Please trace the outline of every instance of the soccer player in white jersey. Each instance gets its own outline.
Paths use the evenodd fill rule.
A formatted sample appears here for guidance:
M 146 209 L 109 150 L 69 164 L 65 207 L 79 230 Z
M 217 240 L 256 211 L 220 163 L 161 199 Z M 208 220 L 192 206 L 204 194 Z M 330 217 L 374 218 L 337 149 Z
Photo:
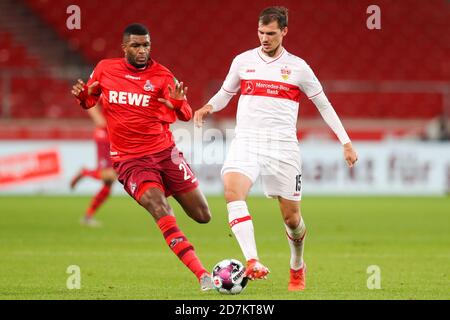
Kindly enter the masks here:
M 238 55 L 233 61 L 228 74 L 219 92 L 211 98 L 209 102 L 195 113 L 194 120 L 197 126 L 201 126 L 208 114 L 222 110 L 237 92 L 241 90 L 237 113 L 237 119 L 234 138 L 222 169 L 225 196 L 229 217 L 229 223 L 247 261 L 246 275 L 251 279 L 264 279 L 270 271 L 259 260 L 255 241 L 253 223 L 246 204 L 246 199 L 250 189 L 260 174 L 264 191 L 267 196 L 278 199 L 282 216 L 284 220 L 287 237 L 291 250 L 289 291 L 304 290 L 306 267 L 303 256 L 306 228 L 300 212 L 301 188 L 301 161 L 296 129 L 300 95 L 304 94 L 314 103 L 324 119 L 338 137 L 343 147 L 345 160 L 350 168 L 357 161 L 357 155 L 340 120 L 326 96 L 320 83 L 307 63 L 302 59 L 287 52 L 282 45 L 282 41 L 288 32 L 288 10 L 283 7 L 269 7 L 262 11 L 259 17 L 258 33 L 261 46 Z

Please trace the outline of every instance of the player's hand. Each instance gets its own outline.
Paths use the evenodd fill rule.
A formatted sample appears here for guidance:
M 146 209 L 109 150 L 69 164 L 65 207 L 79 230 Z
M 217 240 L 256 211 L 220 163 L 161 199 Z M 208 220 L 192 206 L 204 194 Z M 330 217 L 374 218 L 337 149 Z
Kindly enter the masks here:
M 75 97 L 78 97 L 84 90 L 85 83 L 80 79 L 78 79 L 76 84 L 74 85 L 73 86 L 71 92 Z M 97 80 L 88 87 L 88 95 L 90 95 L 97 90 L 99 83 Z
M 183 87 L 183 82 L 180 82 L 175 85 L 175 89 L 173 89 L 170 85 L 168 86 L 169 96 L 172 99 L 177 100 L 181 100 L 185 99 L 188 89 L 188 87 Z M 172 103 L 168 100 L 163 98 L 158 98 L 158 101 L 162 103 L 171 109 L 175 109 Z
M 353 167 L 353 166 L 358 159 L 356 151 L 353 148 L 352 144 L 350 142 L 345 144 L 344 145 L 344 157 L 346 162 L 349 167 Z
M 80 79 L 78 79 L 76 84 L 74 85 L 73 86 L 71 92 L 77 98 L 84 89 L 84 87 L 85 83 Z
M 205 122 L 204 118 L 208 115 L 212 113 L 213 107 L 210 105 L 205 105 L 200 109 L 195 112 L 194 117 L 194 122 L 197 127 L 202 127 L 203 123 Z

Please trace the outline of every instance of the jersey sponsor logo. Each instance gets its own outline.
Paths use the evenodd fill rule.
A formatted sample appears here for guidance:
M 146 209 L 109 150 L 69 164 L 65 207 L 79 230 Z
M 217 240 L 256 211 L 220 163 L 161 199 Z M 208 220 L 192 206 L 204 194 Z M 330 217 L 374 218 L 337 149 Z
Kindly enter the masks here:
M 148 95 L 126 92 L 119 91 L 119 92 L 111 90 L 110 92 L 109 90 L 108 102 L 111 103 L 123 105 L 140 106 L 145 107 L 149 106 L 150 98 L 152 98 Z
M 281 75 L 284 80 L 288 80 L 290 75 L 292 71 L 286 66 L 282 68 L 281 69 Z
M 241 80 L 241 95 L 248 95 L 268 97 L 286 99 L 294 101 L 298 103 L 300 99 L 301 92 L 298 86 L 293 85 L 280 82 L 263 80 Z
M 242 86 L 243 87 L 242 91 L 249 95 L 253 94 L 254 90 L 254 86 L 252 81 L 245 81 Z
M 144 86 L 144 90 L 147 91 L 153 91 L 154 89 L 154 87 L 150 80 L 147 80 Z
M 185 240 L 184 239 L 183 237 L 178 237 L 173 239 L 172 239 L 169 245 L 170 248 L 173 248 L 174 247 L 179 243 Z
M 140 77 L 138 77 L 130 75 L 126 75 L 125 78 L 133 80 L 140 80 Z
M 248 69 L 244 72 L 249 73 L 253 73 L 257 70 L 253 69 Z

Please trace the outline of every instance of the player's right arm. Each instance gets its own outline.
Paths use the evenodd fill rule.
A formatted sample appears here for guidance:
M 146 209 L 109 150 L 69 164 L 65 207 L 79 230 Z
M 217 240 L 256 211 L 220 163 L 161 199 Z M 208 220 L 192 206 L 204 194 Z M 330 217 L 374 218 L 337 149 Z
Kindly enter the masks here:
M 98 80 L 88 86 L 80 79 L 78 79 L 76 84 L 72 88 L 72 93 L 77 99 L 80 105 L 84 109 L 90 109 L 96 105 L 100 95 L 97 93 L 99 84 Z
M 73 86 L 71 92 L 78 101 L 80 105 L 83 109 L 89 109 L 95 106 L 97 103 L 101 93 L 99 78 L 100 74 L 100 62 L 92 73 L 89 80 L 86 85 L 80 78 Z
M 194 122 L 196 126 L 201 127 L 205 121 L 204 119 L 210 114 L 221 110 L 227 106 L 229 102 L 233 97 L 239 90 L 240 82 L 239 69 L 239 65 L 238 58 L 235 58 L 232 63 L 228 74 L 220 90 L 210 99 L 208 103 L 194 113 Z

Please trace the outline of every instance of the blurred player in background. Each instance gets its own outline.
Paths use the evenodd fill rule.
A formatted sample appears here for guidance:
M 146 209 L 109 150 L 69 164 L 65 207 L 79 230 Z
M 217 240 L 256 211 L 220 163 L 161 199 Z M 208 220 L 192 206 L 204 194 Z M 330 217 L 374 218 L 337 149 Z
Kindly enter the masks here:
M 112 185 L 117 178 L 117 175 L 112 166 L 110 155 L 110 148 L 107 129 L 106 128 L 106 121 L 100 109 L 101 107 L 99 102 L 95 107 L 87 110 L 89 115 L 95 124 L 94 136 L 97 152 L 97 168 L 92 170 L 83 167 L 78 174 L 72 179 L 70 186 L 73 191 L 79 182 L 85 177 L 89 177 L 103 182 L 103 186 L 93 198 L 85 213 L 85 215 L 81 221 L 81 224 L 92 227 L 97 227 L 101 225 L 94 217 L 95 214 L 99 208 L 108 198 L 110 194 Z
M 130 195 L 153 216 L 168 246 L 179 258 L 198 278 L 202 290 L 212 289 L 211 277 L 198 258 L 192 245 L 177 225 L 174 213 L 166 198 L 172 194 L 191 218 L 200 223 L 208 223 L 211 216 L 205 197 L 199 188 L 197 179 L 179 150 L 175 146 L 173 136 L 169 129 L 170 124 L 177 120 L 187 121 L 192 118 L 192 110 L 186 99 L 187 87 L 177 81 L 169 70 L 150 58 L 150 34 L 145 26 L 138 24 L 131 24 L 124 30 L 122 46 L 126 58 L 106 59 L 99 62 L 86 85 L 80 80 L 73 87 L 72 94 L 76 96 L 81 106 L 86 109 L 93 107 L 100 98 L 109 133 L 111 148 L 111 158 L 119 180 Z
M 219 92 L 202 108 L 195 113 L 194 120 L 197 126 L 201 126 L 206 115 L 223 109 L 237 92 L 241 90 L 238 106 L 235 134 L 222 170 L 224 193 L 229 215 L 229 223 L 237 239 L 247 261 L 246 275 L 251 279 L 265 279 L 269 271 L 259 260 L 255 241 L 253 223 L 246 204 L 246 199 L 250 189 L 259 175 L 261 175 L 265 195 L 278 199 L 291 251 L 289 291 L 304 290 L 306 266 L 303 260 L 303 256 L 306 228 L 300 212 L 301 188 L 301 160 L 296 128 L 301 91 L 315 104 L 324 119 L 338 137 L 343 146 L 345 160 L 350 167 L 356 162 L 357 155 L 341 122 L 327 98 L 320 83 L 307 63 L 303 60 L 287 52 L 281 44 L 288 31 L 288 10 L 283 7 L 271 7 L 262 11 L 259 17 L 258 33 L 261 46 L 238 55 L 233 61 L 228 74 Z

